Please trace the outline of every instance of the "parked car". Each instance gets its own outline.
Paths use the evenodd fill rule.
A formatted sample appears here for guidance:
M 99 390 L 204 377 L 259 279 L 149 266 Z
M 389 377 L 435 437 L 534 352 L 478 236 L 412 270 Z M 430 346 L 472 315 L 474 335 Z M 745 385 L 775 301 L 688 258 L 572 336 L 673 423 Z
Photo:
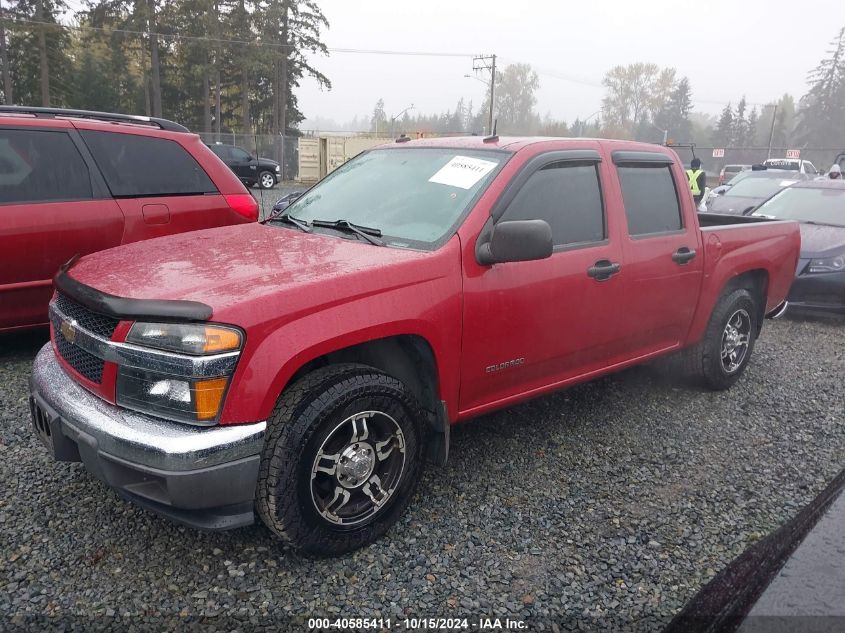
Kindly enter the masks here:
M 769 168 L 790 171 L 795 171 L 813 177 L 819 175 L 818 171 L 810 161 L 801 159 L 779 158 L 771 158 L 764 161 L 763 165 Z
M 0 259 L 0 332 L 47 325 L 47 306 L 53 292 L 52 279 L 60 265 L 75 255 L 83 255 L 123 244 L 176 233 L 257 221 L 258 207 L 251 195 L 199 138 L 180 125 L 162 119 L 73 110 L 1 106 L 0 115 L 0 242 L 4 246 Z
M 274 215 L 279 214 L 292 204 L 297 199 L 303 195 L 303 191 L 298 191 L 289 193 L 279 198 L 272 208 L 271 217 Z
M 796 277 L 789 294 L 789 307 L 845 313 L 845 183 L 841 180 L 813 180 L 798 183 L 781 191 L 756 209 L 753 215 L 774 219 L 787 219 L 799 221 L 801 229 L 801 254 L 796 270 Z
M 469 137 L 411 141 L 369 150 L 339 167 L 271 222 L 169 237 L 89 255 L 58 273 L 50 340 L 34 361 L 31 402 L 36 432 L 57 460 L 79 461 L 130 500 L 189 525 L 219 529 L 252 524 L 255 510 L 269 528 L 299 550 L 336 555 L 372 542 L 391 526 L 408 506 L 426 458 L 443 465 L 448 454 L 450 425 L 682 349 L 686 369 L 711 390 L 733 386 L 748 365 L 763 319 L 784 302 L 797 264 L 800 238 L 797 223 L 748 217 L 697 216 L 682 164 L 673 150 L 645 143 L 575 139 L 518 139 Z
M 720 572 L 691 599 L 669 624 L 663 633 L 770 633 L 774 632 L 814 633 L 842 631 L 841 622 L 845 613 L 842 597 L 845 593 L 845 551 L 842 546 L 842 535 L 845 531 L 845 469 L 830 482 L 826 488 L 786 524 L 750 547 Z
M 706 211 L 710 213 L 733 215 L 745 215 L 776 192 L 797 182 L 807 179 L 807 176 L 796 172 L 774 169 L 760 171 L 743 172 L 735 177 L 736 183 L 714 191 L 706 200 Z
M 720 185 L 724 185 L 740 172 L 751 170 L 752 165 L 740 164 L 732 164 L 728 165 L 725 165 L 720 172 L 718 184 Z
M 208 146 L 247 186 L 258 186 L 263 189 L 271 189 L 281 180 L 281 168 L 278 162 L 270 159 L 255 157 L 245 150 L 237 146 L 215 143 Z

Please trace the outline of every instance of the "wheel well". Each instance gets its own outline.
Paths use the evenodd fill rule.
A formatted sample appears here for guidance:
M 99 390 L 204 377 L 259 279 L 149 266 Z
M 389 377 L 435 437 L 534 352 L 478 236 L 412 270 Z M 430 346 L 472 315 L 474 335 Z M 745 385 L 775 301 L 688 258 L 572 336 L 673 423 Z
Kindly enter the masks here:
M 438 411 L 439 400 L 436 361 L 430 345 L 424 338 L 416 335 L 400 335 L 371 341 L 331 352 L 310 361 L 296 371 L 288 384 L 291 384 L 311 371 L 332 364 L 352 362 L 367 365 L 380 370 L 403 382 L 414 394 L 425 409 L 432 414 Z
M 768 286 L 769 276 L 767 271 L 763 269 L 755 269 L 741 274 L 731 279 L 725 286 L 724 293 L 728 293 L 736 289 L 743 288 L 749 290 L 753 297 L 757 306 L 757 334 L 762 328 L 762 324 L 765 316 L 768 290 Z

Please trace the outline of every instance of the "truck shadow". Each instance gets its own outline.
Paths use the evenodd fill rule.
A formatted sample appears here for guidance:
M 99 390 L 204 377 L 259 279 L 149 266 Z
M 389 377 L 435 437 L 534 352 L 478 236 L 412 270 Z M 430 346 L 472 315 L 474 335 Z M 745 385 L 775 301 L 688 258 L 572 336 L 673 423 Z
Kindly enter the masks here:
M 49 329 L 45 327 L 21 332 L 0 333 L 0 364 L 7 361 L 32 360 L 44 344 L 49 341 Z

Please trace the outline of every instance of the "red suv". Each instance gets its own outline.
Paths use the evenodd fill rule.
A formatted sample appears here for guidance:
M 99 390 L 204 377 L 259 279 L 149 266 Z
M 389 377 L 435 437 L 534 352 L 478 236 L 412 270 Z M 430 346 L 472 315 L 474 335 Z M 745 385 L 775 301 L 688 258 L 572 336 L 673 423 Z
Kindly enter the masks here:
M 163 119 L 61 109 L 5 106 L 0 107 L 0 314 L 0 332 L 48 324 L 47 306 L 52 293 L 52 278 L 62 264 L 73 257 L 140 240 L 195 230 L 257 221 L 259 205 L 229 168 L 196 136 L 180 125 Z

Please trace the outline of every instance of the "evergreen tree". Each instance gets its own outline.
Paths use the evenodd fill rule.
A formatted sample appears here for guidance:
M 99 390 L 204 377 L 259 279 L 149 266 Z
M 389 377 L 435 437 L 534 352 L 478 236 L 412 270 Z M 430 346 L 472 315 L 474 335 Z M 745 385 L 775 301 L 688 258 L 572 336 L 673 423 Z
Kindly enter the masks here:
M 3 15 L 12 18 L 6 24 L 6 38 L 9 73 L 15 102 L 23 105 L 62 106 L 66 104 L 72 88 L 69 80 L 73 61 L 68 54 L 70 39 L 69 32 L 58 24 L 58 17 L 69 10 L 63 0 L 12 0 L 11 6 Z
M 691 124 L 689 119 L 692 109 L 692 96 L 689 78 L 683 77 L 677 83 L 659 112 L 654 117 L 654 127 L 668 132 L 667 137 L 680 141 L 689 141 L 691 137 Z
M 810 89 L 801 101 L 802 105 L 797 130 L 798 139 L 803 144 L 819 147 L 838 147 L 845 142 L 845 70 L 845 26 L 833 41 L 827 57 L 809 74 Z
M 374 107 L 370 122 L 370 131 L 378 135 L 387 133 L 387 118 L 384 107 L 384 102 L 383 98 L 380 98 Z
M 757 146 L 759 137 L 758 132 L 759 115 L 756 106 L 754 106 L 749 114 L 747 124 L 747 146 Z
M 744 95 L 739 102 L 733 120 L 732 144 L 741 147 L 747 146 L 748 136 L 748 122 L 746 118 L 747 101 Z
M 717 147 L 726 147 L 732 145 L 733 140 L 732 136 L 734 128 L 734 122 L 733 111 L 730 103 L 728 103 L 722 112 L 712 137 L 712 143 Z

